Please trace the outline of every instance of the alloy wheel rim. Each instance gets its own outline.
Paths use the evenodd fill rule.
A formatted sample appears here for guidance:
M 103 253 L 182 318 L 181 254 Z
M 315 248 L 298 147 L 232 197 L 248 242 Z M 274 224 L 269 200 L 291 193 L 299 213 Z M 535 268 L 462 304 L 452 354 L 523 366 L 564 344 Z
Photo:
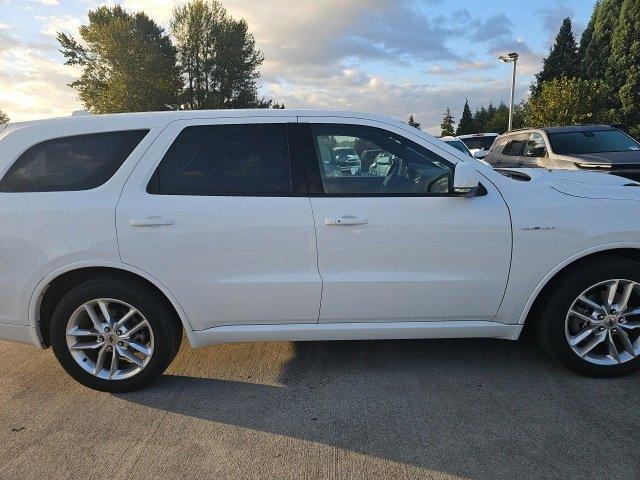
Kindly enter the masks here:
M 154 338 L 152 329 L 149 323 L 139 310 L 123 301 L 114 299 L 101 298 L 86 302 L 73 312 L 67 323 L 66 334 L 67 346 L 72 357 L 83 370 L 95 377 L 107 380 L 123 380 L 139 374 L 147 365 L 153 356 L 154 346 Z
M 640 356 L 640 284 L 631 280 L 619 279 L 612 279 L 593 285 L 581 293 L 573 302 L 566 316 L 565 325 L 566 339 L 574 353 L 587 362 L 598 365 L 619 365 L 630 361 Z

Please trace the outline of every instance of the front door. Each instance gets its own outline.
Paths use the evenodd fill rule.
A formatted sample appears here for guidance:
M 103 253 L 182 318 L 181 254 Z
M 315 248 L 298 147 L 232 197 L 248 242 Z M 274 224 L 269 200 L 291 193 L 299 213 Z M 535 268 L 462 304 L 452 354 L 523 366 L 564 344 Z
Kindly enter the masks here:
M 323 282 L 320 322 L 354 322 L 488 320 L 495 316 L 506 288 L 511 252 L 511 228 L 508 210 L 500 194 L 489 181 L 483 182 L 483 194 L 472 198 L 457 197 L 450 194 L 454 164 L 460 160 L 435 146 L 419 136 L 389 125 L 361 120 L 304 118 L 307 145 L 306 157 L 318 243 L 318 263 Z M 381 150 L 369 169 L 358 168 L 362 153 L 367 150 Z
M 117 209 L 117 232 L 122 261 L 142 269 L 155 277 L 172 292 L 185 311 L 195 331 L 222 325 L 299 323 L 317 323 L 322 284 L 317 269 L 316 240 L 310 203 L 306 194 L 296 193 L 292 183 L 288 144 L 288 122 L 296 122 L 295 118 L 242 118 L 176 122 L 170 125 L 143 158 L 127 183 Z

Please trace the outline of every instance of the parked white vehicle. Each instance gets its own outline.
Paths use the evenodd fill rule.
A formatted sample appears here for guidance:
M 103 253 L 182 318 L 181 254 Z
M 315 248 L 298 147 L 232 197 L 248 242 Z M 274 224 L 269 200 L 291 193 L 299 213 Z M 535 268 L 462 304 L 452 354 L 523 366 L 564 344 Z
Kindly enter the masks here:
M 136 389 L 161 374 L 176 355 L 183 330 L 193 347 L 223 342 L 484 337 L 517 340 L 526 320 L 532 322 L 545 348 L 561 363 L 579 374 L 612 377 L 640 369 L 640 183 L 598 173 L 527 170 L 498 172 L 441 141 L 400 122 L 371 115 L 339 112 L 259 110 L 146 113 L 81 117 L 10 124 L 0 135 L 0 338 L 52 348 L 61 365 L 79 382 L 99 390 L 120 391 Z M 378 149 L 392 160 L 385 174 L 343 175 L 330 168 L 331 147 L 339 143 L 343 147 Z
M 474 134 L 470 134 L 457 136 L 456 138 L 463 141 L 470 151 L 474 158 L 479 159 L 484 159 L 488 154 L 493 143 L 499 135 L 498 133 L 476 133 Z

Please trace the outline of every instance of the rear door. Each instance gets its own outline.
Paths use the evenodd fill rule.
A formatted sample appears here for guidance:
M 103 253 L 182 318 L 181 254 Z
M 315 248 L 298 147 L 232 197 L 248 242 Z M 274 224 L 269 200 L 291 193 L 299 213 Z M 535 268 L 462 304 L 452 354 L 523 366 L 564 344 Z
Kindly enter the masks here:
M 520 133 L 512 136 L 504 148 L 501 154 L 499 167 L 506 168 L 516 168 L 525 166 L 524 156 L 524 150 L 530 135 L 529 133 Z
M 306 323 L 317 323 L 320 302 L 321 282 L 317 267 L 316 241 L 310 203 L 303 183 L 291 168 L 288 146 L 288 122 L 296 122 L 295 118 L 256 118 L 179 121 L 171 124 L 147 153 L 126 184 L 117 209 L 117 223 L 119 247 L 122 260 L 153 275 L 172 292 L 187 314 L 194 330 L 202 330 L 220 325 Z
M 305 138 L 305 157 L 317 234 L 319 270 L 324 282 L 320 322 L 356 322 L 486 320 L 494 318 L 506 287 L 511 251 L 511 224 L 506 204 L 495 187 L 488 181 L 483 182 L 487 193 L 470 199 L 450 195 L 452 174 L 457 158 L 434 146 L 429 147 L 421 138 L 387 124 L 366 120 L 342 118 L 300 118 Z M 344 175 L 326 168 L 332 147 L 354 148 L 358 154 L 364 149 L 379 149 L 389 162 L 389 168 L 352 175 Z

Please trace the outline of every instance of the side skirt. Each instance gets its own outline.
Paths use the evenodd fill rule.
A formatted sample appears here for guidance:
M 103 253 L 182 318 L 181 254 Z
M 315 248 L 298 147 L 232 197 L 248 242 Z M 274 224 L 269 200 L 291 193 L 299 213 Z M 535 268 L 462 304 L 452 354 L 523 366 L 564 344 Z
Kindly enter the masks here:
M 486 321 L 446 321 L 444 322 L 401 322 L 379 323 L 338 323 L 259 325 L 220 326 L 205 330 L 192 332 L 191 345 L 197 347 L 220 343 L 250 342 L 259 341 L 320 341 L 343 340 L 424 339 L 464 338 L 490 338 L 515 340 L 519 338 L 523 325 L 509 325 Z

